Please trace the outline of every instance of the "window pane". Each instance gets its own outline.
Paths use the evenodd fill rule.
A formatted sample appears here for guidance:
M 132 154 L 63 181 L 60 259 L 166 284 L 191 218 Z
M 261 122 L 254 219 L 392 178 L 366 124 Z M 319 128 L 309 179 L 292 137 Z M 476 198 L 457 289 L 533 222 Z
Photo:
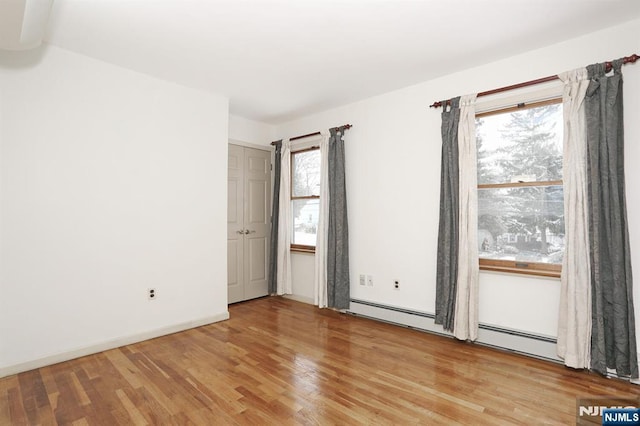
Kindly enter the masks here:
M 292 162 L 292 178 L 293 182 L 292 187 L 292 196 L 295 197 L 316 195 L 317 197 L 320 193 L 320 150 L 312 150 L 293 154 Z
M 553 104 L 518 111 L 482 117 L 476 120 L 476 128 L 478 164 L 478 184 L 562 180 L 562 145 L 563 139 L 562 104 Z
M 564 231 L 563 193 L 562 186 L 547 186 L 543 187 L 534 187 L 478 189 L 478 240 L 479 258 L 496 259 L 557 264 L 561 264 L 565 246 Z
M 292 208 L 294 220 L 292 238 L 291 244 L 296 244 L 312 246 L 316 246 L 316 238 L 319 213 L 319 199 L 302 199 L 300 200 L 292 200 Z

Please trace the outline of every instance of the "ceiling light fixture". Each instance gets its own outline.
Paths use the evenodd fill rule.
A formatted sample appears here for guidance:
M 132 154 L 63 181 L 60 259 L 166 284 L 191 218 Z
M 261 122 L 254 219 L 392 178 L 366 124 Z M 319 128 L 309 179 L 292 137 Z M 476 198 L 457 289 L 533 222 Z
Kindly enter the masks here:
M 35 48 L 41 44 L 44 37 L 47 24 L 50 14 L 53 0 L 2 0 L 0 3 L 0 49 L 11 50 L 25 50 Z

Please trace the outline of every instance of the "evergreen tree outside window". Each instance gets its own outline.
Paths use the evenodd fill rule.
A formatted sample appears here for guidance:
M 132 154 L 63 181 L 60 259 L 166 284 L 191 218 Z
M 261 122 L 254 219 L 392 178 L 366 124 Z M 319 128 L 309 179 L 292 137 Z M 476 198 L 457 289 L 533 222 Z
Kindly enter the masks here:
M 561 99 L 555 99 L 476 115 L 478 190 L 478 246 L 481 269 L 551 276 L 559 276 L 564 252 L 564 205 L 562 179 L 563 126 Z

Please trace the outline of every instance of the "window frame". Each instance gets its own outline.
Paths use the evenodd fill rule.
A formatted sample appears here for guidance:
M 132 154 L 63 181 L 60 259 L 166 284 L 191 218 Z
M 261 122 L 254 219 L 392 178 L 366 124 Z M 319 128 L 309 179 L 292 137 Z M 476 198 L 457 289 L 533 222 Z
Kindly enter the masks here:
M 491 259 L 482 258 L 478 257 L 480 270 L 547 277 L 560 278 L 562 270 L 562 264 L 553 264 L 538 262 L 528 262 L 511 260 Z M 536 101 L 519 103 L 515 105 L 500 107 L 486 111 L 475 113 L 475 119 L 489 116 L 510 113 L 543 106 L 563 103 L 562 96 L 554 96 L 553 98 Z M 563 180 L 555 180 L 551 181 L 542 181 L 503 183 L 481 184 L 477 184 L 477 190 L 485 189 L 506 188 L 531 187 L 562 186 L 564 191 Z
M 297 200 L 314 199 L 320 199 L 320 195 L 300 196 L 293 196 L 294 180 L 294 174 L 295 170 L 294 163 L 294 159 L 295 155 L 307 152 L 314 151 L 320 151 L 320 146 L 311 146 L 311 147 L 294 150 L 290 151 L 290 185 L 291 191 L 289 203 L 293 206 L 293 201 Z M 290 243 L 290 250 L 294 252 L 311 253 L 315 254 L 316 246 L 306 245 L 302 244 L 298 244 Z

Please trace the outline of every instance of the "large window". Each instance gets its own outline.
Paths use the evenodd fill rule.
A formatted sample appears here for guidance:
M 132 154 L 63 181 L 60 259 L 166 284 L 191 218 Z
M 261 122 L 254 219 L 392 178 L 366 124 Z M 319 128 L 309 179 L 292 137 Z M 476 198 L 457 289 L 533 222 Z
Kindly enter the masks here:
M 476 115 L 478 170 L 478 244 L 481 269 L 554 276 L 559 276 L 565 247 L 562 169 L 562 143 L 563 139 L 562 106 L 559 99 L 555 99 Z
M 320 181 L 320 150 L 316 147 L 291 153 L 291 204 L 293 223 L 291 246 L 292 250 L 313 252 L 315 250 L 319 211 Z

